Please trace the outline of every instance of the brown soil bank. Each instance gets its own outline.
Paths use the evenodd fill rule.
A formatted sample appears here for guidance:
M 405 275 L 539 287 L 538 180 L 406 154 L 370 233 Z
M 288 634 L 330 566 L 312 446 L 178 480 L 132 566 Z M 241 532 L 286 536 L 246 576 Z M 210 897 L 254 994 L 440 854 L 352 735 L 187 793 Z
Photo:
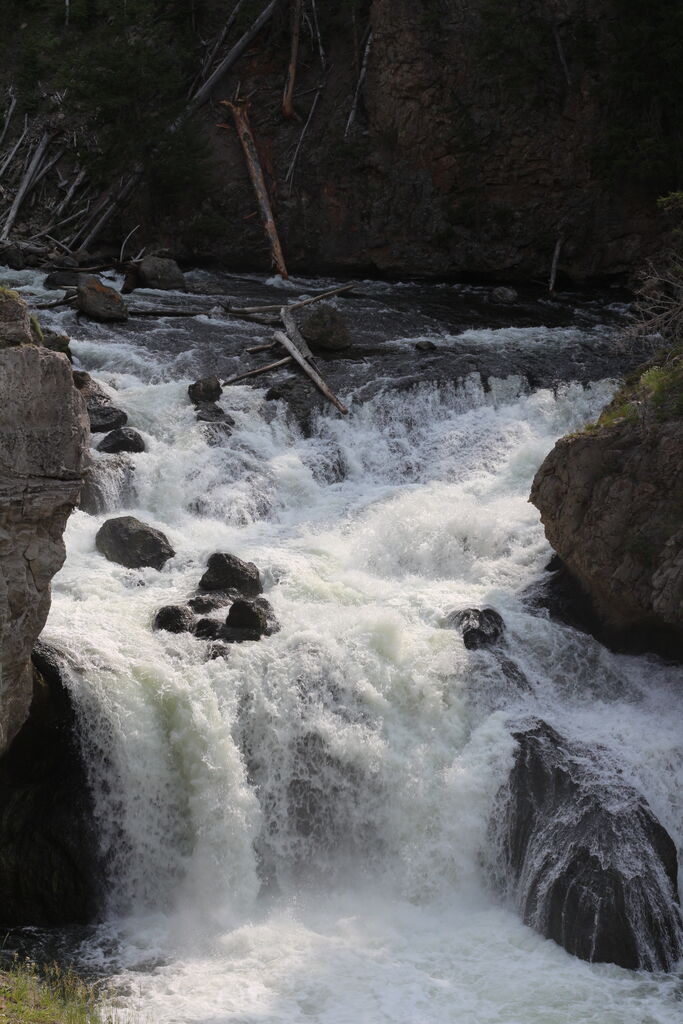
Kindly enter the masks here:
M 679 659 L 683 653 L 683 359 L 679 351 L 631 379 L 604 412 L 596 425 L 559 441 L 539 469 L 532 486 L 531 501 L 539 508 L 548 539 L 592 602 L 598 621 L 598 634 L 609 643 L 626 650 L 653 650 Z

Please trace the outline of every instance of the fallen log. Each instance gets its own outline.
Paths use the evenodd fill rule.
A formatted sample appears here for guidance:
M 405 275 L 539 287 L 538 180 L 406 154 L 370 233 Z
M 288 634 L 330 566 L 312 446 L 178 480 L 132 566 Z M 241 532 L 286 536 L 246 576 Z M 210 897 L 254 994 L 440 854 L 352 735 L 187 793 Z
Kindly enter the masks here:
M 260 162 L 248 116 L 248 101 L 228 101 L 224 100 L 220 103 L 231 110 L 245 157 L 250 178 L 259 204 L 265 231 L 270 243 L 274 266 L 283 279 L 287 279 L 289 275 L 285 263 Z
M 295 86 L 300 34 L 302 0 L 292 0 L 291 19 L 291 44 L 290 57 L 282 102 L 282 114 L 287 119 L 292 119 L 297 117 L 293 104 L 293 94 Z
M 246 351 L 251 354 L 257 353 L 263 351 L 271 349 L 275 347 L 277 343 L 275 341 L 270 343 L 247 348 Z
M 4 225 L 0 240 L 7 240 L 15 221 L 22 203 L 31 189 L 40 169 L 41 164 L 53 136 L 49 132 L 45 132 L 35 150 L 32 158 L 23 177 Z
M 24 127 L 21 135 L 0 167 L 0 180 L 4 175 L 6 170 L 10 167 L 28 132 L 28 115 L 25 115 L 24 123 Z
M 227 379 L 222 382 L 224 386 L 235 383 L 241 380 L 258 375 L 292 362 L 293 357 L 289 354 L 288 356 L 261 367 L 243 373 Z
M 9 106 L 4 118 L 2 130 L 0 133 L 0 146 L 3 144 L 12 116 L 17 104 L 17 99 L 13 88 L 11 85 L 8 91 L 9 101 Z
M 288 307 L 282 307 L 281 314 L 286 333 L 279 331 L 275 332 L 275 337 L 290 353 L 295 360 L 302 368 L 325 397 L 343 414 L 348 414 L 348 409 L 332 391 L 319 373 L 313 359 L 313 355 L 300 332 Z
M 286 308 L 290 310 L 296 309 L 334 295 L 341 294 L 350 291 L 356 286 L 354 281 L 330 290 L 325 291 L 288 305 Z M 237 315 L 241 314 L 260 313 L 279 311 L 283 308 L 281 305 L 271 304 L 271 305 L 237 308 L 228 307 L 228 311 Z

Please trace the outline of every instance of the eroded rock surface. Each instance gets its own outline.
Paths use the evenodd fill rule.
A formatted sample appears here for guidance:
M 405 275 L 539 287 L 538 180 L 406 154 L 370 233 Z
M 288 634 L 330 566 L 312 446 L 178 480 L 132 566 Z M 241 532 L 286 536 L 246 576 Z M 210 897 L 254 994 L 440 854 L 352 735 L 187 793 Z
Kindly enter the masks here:
M 0 349 L 0 709 L 0 753 L 4 751 L 27 717 L 33 687 L 30 654 L 49 612 L 51 579 L 64 563 L 65 551 L 62 535 L 70 512 L 79 500 L 89 425 L 84 401 L 74 386 L 68 358 L 32 344 Z

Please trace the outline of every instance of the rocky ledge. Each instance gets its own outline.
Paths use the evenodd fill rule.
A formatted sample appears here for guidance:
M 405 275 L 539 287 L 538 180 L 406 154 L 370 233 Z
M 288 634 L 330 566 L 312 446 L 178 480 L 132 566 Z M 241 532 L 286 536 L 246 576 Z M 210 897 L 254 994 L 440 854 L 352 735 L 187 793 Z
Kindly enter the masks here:
M 79 499 L 88 432 L 86 405 L 73 384 L 70 362 L 65 355 L 55 353 L 38 344 L 22 299 L 16 293 L 1 289 L 0 294 L 0 708 L 0 755 L 8 746 L 28 716 L 33 689 L 33 675 L 30 662 L 32 649 L 49 612 L 51 579 L 64 563 L 65 551 L 62 536 L 68 516 Z
M 611 646 L 630 651 L 655 651 L 667 657 L 683 657 L 683 402 L 683 353 L 667 352 L 652 365 L 634 373 L 594 425 L 560 440 L 542 464 L 533 483 L 530 499 L 540 511 L 547 538 L 590 603 L 593 616 L 593 632 Z

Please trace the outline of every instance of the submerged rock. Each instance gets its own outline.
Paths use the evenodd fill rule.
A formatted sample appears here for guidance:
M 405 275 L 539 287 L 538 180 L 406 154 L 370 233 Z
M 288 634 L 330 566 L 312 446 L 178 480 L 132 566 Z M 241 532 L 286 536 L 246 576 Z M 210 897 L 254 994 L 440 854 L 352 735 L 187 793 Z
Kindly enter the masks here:
M 492 290 L 491 297 L 494 302 L 501 303 L 513 303 L 519 300 L 519 295 L 517 290 L 511 287 L 503 286 L 498 286 Z
M 95 917 L 103 884 L 98 859 L 93 810 L 87 778 L 76 734 L 76 721 L 69 693 L 62 677 L 58 653 L 40 641 L 33 653 L 33 696 L 29 716 L 0 761 L 0 927 L 56 927 L 89 923 Z
M 193 403 L 198 404 L 208 402 L 216 402 L 220 397 L 223 390 L 218 376 L 209 376 L 198 380 L 188 386 L 188 393 L 190 398 Z
M 627 969 L 669 970 L 683 953 L 683 937 L 678 905 L 676 847 L 641 795 L 620 780 L 611 766 L 602 766 L 598 752 L 578 744 L 570 744 L 545 722 L 537 722 L 530 728 L 514 735 L 519 744 L 510 778 L 503 827 L 504 884 L 513 884 L 525 922 L 578 957 L 589 961 L 614 963 Z
M 238 592 L 234 590 L 231 594 L 220 592 L 197 595 L 188 601 L 188 606 L 196 612 L 202 614 L 206 613 L 227 605 L 238 596 Z
M 207 570 L 202 577 L 199 584 L 200 589 L 212 591 L 227 591 L 234 590 L 247 597 L 255 597 L 263 592 L 258 569 L 254 563 L 244 561 L 236 556 L 229 553 L 215 553 L 210 556 L 207 565 Z
M 196 405 L 196 419 L 201 422 L 219 425 L 223 427 L 230 428 L 236 425 L 234 419 L 214 402 L 201 402 Z
M 216 639 L 219 635 L 223 624 L 218 620 L 206 617 L 198 620 L 195 626 L 194 635 L 199 639 Z
M 154 630 L 161 630 L 173 633 L 192 632 L 195 621 L 195 617 L 192 611 L 187 606 L 173 605 L 168 605 L 159 609 L 154 617 L 153 626 Z
M 77 305 L 80 312 L 94 319 L 105 322 L 124 321 L 128 319 L 128 310 L 119 292 L 114 289 L 103 284 L 97 277 L 80 275 L 77 291 Z
M 492 608 L 468 608 L 463 610 L 451 612 L 444 620 L 444 627 L 458 630 L 461 634 L 466 648 L 475 649 L 485 646 L 490 646 L 497 643 L 502 639 L 505 627 L 504 622 L 499 613 Z
M 143 439 L 139 433 L 132 428 L 122 427 L 114 430 L 108 434 L 97 446 L 97 450 L 101 452 L 113 454 L 124 452 L 135 453 L 145 452 L 145 444 Z
M 130 568 L 150 567 L 160 570 L 166 562 L 176 554 L 165 535 L 160 531 L 131 516 L 123 516 L 107 520 L 98 532 L 95 539 L 97 549 L 109 560 Z

